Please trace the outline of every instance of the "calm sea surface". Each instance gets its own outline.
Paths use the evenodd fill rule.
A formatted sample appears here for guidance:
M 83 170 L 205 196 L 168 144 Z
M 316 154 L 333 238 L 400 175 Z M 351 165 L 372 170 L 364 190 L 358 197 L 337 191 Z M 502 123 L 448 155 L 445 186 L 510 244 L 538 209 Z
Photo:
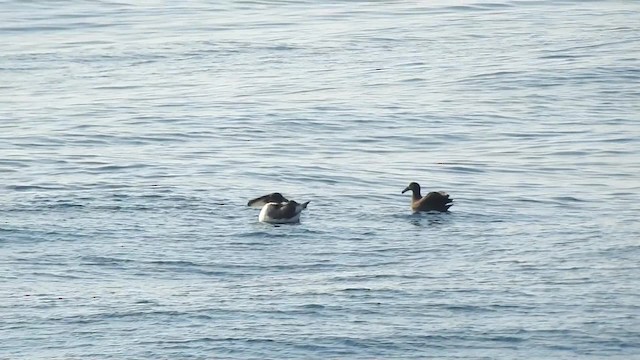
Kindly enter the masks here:
M 640 1 L 480 1 L 36 1 L 0 0 L 0 359 L 426 359 L 640 359 Z M 299 224 L 279 227 L 257 222 L 258 210 L 246 207 L 246 200 L 275 190 L 299 201 L 311 201 Z M 428 190 L 446 190 L 456 201 L 450 213 L 411 215 L 408 195 L 400 193 L 411 180 Z

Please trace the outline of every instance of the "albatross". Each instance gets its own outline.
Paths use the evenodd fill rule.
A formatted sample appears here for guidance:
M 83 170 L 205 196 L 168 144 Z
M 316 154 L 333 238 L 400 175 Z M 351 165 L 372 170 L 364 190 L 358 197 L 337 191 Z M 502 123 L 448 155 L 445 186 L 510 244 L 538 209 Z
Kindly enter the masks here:
M 414 213 L 422 211 L 434 211 L 447 212 L 449 208 L 453 205 L 453 199 L 450 199 L 448 194 L 442 191 L 434 192 L 430 192 L 422 198 L 420 185 L 416 182 L 412 182 L 401 192 L 404 193 L 410 190 L 412 191 L 411 207 Z
M 299 222 L 301 212 L 306 208 L 309 203 L 309 201 L 300 204 L 293 200 L 289 200 L 291 201 L 278 203 L 273 202 L 265 204 L 262 208 L 259 215 L 259 221 L 269 223 L 278 224 Z

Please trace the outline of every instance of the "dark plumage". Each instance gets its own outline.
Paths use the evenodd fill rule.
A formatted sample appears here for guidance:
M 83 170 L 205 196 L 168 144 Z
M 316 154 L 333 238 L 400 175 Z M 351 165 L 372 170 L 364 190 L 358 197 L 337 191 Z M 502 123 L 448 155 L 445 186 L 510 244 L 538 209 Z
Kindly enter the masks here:
M 247 204 L 247 206 L 254 207 L 262 207 L 268 203 L 279 203 L 288 202 L 288 200 L 281 194 L 277 192 L 272 193 L 250 200 Z
M 444 192 L 429 192 L 426 196 L 422 197 L 420 185 L 416 182 L 412 182 L 401 192 L 404 193 L 410 190 L 412 191 L 412 196 L 411 207 L 414 212 L 427 211 L 435 211 L 446 212 L 452 205 L 453 199 L 450 199 L 448 194 Z

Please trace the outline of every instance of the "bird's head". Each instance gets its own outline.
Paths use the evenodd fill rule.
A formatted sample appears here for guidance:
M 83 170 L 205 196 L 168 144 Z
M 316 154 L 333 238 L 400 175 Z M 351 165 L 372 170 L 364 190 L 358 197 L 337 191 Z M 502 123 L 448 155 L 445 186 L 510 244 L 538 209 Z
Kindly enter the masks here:
M 419 184 L 415 182 L 412 182 L 401 192 L 404 193 L 410 190 L 413 192 L 415 192 L 419 193 L 420 191 L 420 186 Z

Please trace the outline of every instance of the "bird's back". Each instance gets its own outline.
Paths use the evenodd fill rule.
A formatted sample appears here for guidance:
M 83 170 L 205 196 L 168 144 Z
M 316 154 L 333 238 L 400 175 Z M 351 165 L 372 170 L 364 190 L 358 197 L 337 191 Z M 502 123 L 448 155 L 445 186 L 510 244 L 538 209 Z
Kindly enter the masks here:
M 443 192 L 430 192 L 419 200 L 413 203 L 412 207 L 414 211 L 429 211 L 433 210 L 437 211 L 446 212 L 452 205 L 453 198 L 452 200 L 447 193 Z

